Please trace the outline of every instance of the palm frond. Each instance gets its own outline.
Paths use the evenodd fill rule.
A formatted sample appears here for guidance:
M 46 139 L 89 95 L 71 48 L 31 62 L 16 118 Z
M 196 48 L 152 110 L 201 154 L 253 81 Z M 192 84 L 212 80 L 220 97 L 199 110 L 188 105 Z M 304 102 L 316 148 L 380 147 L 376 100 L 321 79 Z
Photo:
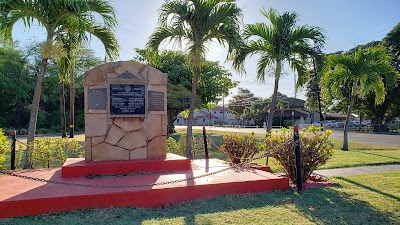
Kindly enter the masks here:
M 264 52 L 261 56 L 259 61 L 257 63 L 257 80 L 260 81 L 264 82 L 265 80 L 265 71 L 267 67 L 267 66 L 271 66 L 274 63 L 271 57 L 268 53 L 269 52 Z

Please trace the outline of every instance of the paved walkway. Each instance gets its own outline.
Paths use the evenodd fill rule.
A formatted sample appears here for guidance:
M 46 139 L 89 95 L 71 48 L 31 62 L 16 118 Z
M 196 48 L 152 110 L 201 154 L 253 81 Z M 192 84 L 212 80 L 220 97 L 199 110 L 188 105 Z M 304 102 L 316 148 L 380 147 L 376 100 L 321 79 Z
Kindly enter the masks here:
M 312 173 L 326 177 L 335 176 L 343 176 L 356 175 L 363 174 L 380 172 L 395 171 L 400 171 L 400 164 L 396 164 L 394 165 L 388 165 L 368 166 L 354 167 L 344 168 L 330 169 L 320 170 L 316 170 Z

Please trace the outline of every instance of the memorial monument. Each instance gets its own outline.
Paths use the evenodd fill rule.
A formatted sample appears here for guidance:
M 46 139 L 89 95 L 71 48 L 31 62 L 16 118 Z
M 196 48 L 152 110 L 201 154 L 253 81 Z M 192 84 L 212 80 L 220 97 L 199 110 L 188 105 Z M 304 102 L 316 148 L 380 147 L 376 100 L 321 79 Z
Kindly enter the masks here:
M 135 62 L 122 61 L 100 65 L 86 72 L 84 89 L 85 103 L 85 161 L 94 161 L 131 160 L 140 159 L 161 159 L 166 157 L 167 113 L 167 74 L 164 73 L 150 66 Z

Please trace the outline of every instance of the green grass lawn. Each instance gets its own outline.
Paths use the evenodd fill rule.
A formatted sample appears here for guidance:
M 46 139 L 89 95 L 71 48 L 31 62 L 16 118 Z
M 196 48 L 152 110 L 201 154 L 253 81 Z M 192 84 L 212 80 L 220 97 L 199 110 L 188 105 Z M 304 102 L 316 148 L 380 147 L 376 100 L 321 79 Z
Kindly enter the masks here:
M 333 187 L 309 189 L 300 194 L 292 189 L 285 191 L 278 191 L 254 194 L 232 195 L 199 200 L 153 209 L 148 209 L 127 207 L 123 208 L 82 210 L 27 217 L 0 220 L 0 225 L 73 224 L 95 225 L 108 224 L 220 224 L 400 224 L 400 171 L 365 175 L 331 178 L 339 184 Z

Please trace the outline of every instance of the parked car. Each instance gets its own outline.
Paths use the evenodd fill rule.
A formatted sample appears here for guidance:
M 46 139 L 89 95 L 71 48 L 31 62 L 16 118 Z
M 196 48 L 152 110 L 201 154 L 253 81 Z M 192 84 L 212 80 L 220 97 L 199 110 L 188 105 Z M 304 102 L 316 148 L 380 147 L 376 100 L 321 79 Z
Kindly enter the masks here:
M 358 121 L 350 121 L 349 126 L 350 127 L 359 127 L 360 126 L 360 122 Z
M 370 120 L 366 120 L 364 121 L 363 122 L 362 120 L 361 125 L 365 125 L 363 126 L 368 125 L 369 125 L 373 122 Z
M 388 129 L 389 127 L 389 132 L 392 133 L 400 133 L 400 121 L 393 121 L 389 124 Z

